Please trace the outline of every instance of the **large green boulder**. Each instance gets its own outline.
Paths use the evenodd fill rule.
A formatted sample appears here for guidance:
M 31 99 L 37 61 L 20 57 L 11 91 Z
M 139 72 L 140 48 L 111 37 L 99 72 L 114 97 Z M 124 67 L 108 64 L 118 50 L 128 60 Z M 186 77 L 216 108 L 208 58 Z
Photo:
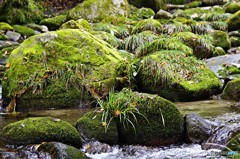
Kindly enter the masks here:
M 150 95 L 152 94 L 134 92 L 128 89 L 124 89 L 116 95 L 116 101 L 119 101 L 124 104 L 128 105 L 128 107 L 136 107 L 142 115 L 136 114 L 135 115 L 137 119 L 135 122 L 134 118 L 128 118 L 133 122 L 135 129 L 130 124 L 130 122 L 128 126 L 127 124 L 120 126 L 120 130 L 119 139 L 123 144 L 137 144 L 151 146 L 160 146 L 174 144 L 182 142 L 183 136 L 183 117 L 173 103 L 157 95 Z
M 188 101 L 208 98 L 219 91 L 221 87 L 221 83 L 214 73 L 207 69 L 204 63 L 191 56 L 188 57 L 184 52 L 175 50 L 165 50 L 157 52 L 145 57 L 140 61 L 135 63 L 139 68 L 136 78 L 137 82 L 137 86 L 140 91 L 148 93 L 154 93 L 159 95 L 167 99 L 174 101 Z
M 217 47 L 221 47 L 225 50 L 226 50 L 230 49 L 231 45 L 231 42 L 229 38 L 227 33 L 219 30 L 213 30 L 215 31 L 211 32 L 211 36 L 213 37 L 213 46 Z
M 106 17 L 109 16 L 127 16 L 129 11 L 129 5 L 127 1 L 128 0 L 100 0 L 102 1 L 96 0 L 86 0 L 82 3 L 81 3 L 71 10 L 70 10 L 68 15 L 69 19 L 77 20 L 82 18 L 93 22 L 100 21 Z
M 24 41 L 20 46 L 11 53 L 8 62 L 10 67 L 5 73 L 5 79 L 2 83 L 4 90 L 4 97 L 7 101 L 8 98 L 17 99 L 12 101 L 17 105 L 17 109 L 24 109 L 33 108 L 38 109 L 54 107 L 63 108 L 63 107 L 76 106 L 79 104 L 90 104 L 90 94 L 95 97 L 100 97 L 108 94 L 109 89 L 125 82 L 126 80 L 124 73 L 125 69 L 125 61 L 120 55 L 118 51 L 112 48 L 109 44 L 102 40 L 83 30 L 75 29 L 65 29 L 54 32 L 50 32 L 33 36 Z
M 43 15 L 43 10 L 42 1 L 38 0 L 7 0 L 3 2 L 3 3 L 0 7 L 0 21 L 5 21 L 11 24 L 28 23 L 33 22 L 37 23 L 38 22 L 42 19 Z
M 227 83 L 227 84 L 224 89 L 222 93 L 221 98 L 224 99 L 239 101 L 240 99 L 240 78 L 238 78 L 236 79 L 231 81 Z
M 76 129 L 70 124 L 66 122 L 59 119 L 48 117 L 37 117 L 33 118 L 30 118 L 26 119 L 16 122 L 10 124 L 4 127 L 0 133 L 0 140 L 6 144 L 13 145 L 20 145 L 39 144 L 43 142 L 48 142 L 52 141 L 61 142 L 75 147 L 78 148 L 82 147 L 82 143 L 80 135 Z
M 236 30 L 240 29 L 240 11 L 239 11 L 235 13 L 227 20 L 228 28 L 229 31 Z
M 105 124 L 102 120 L 102 113 L 95 111 L 90 111 L 92 112 L 87 113 L 79 119 L 78 120 L 76 124 L 76 127 L 79 132 L 85 140 L 91 141 L 92 140 L 97 140 L 100 142 L 109 144 L 113 145 L 114 144 L 118 144 L 118 134 L 116 124 L 113 120 L 106 131 L 105 126 L 106 126 Z

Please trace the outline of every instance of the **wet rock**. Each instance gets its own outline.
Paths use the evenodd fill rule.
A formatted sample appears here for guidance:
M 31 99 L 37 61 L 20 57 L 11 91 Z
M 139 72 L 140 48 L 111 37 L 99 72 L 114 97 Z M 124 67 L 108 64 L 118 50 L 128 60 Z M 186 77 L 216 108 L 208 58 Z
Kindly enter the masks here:
M 234 47 L 232 48 L 227 51 L 229 55 L 230 54 L 240 54 L 240 48 L 238 47 Z
M 7 31 L 6 35 L 8 38 L 8 39 L 16 42 L 17 41 L 21 38 L 21 34 L 16 32 L 11 31 Z
M 195 143 L 201 143 L 207 140 L 212 134 L 213 133 L 212 124 L 198 115 L 194 113 L 189 113 L 186 117 L 186 124 L 187 132 L 187 136 L 190 141 L 190 142 Z
M 0 49 L 12 46 L 15 46 L 19 44 L 18 42 L 8 41 L 4 41 L 0 40 Z
M 226 149 L 226 147 L 229 142 L 235 135 L 240 133 L 240 124 L 238 123 L 232 123 L 234 124 L 225 125 L 217 129 L 213 134 L 207 141 L 202 144 L 203 149 L 218 149 L 222 150 Z
M 86 155 L 78 149 L 74 147 L 58 142 L 51 142 L 47 143 L 42 143 L 37 149 L 39 153 L 43 156 L 43 153 L 48 153 L 51 157 L 53 159 L 87 159 Z
M 93 154 L 108 153 L 113 151 L 111 150 L 113 150 L 111 146 L 107 144 L 98 142 L 98 141 L 94 142 L 91 142 L 85 145 L 84 148 L 85 146 L 84 150 L 85 148 L 85 153 Z
M 0 133 L 0 140 L 6 144 L 13 145 L 24 145 L 35 144 L 43 142 L 56 141 L 71 145 L 75 147 L 79 148 L 83 145 L 82 144 L 80 136 L 78 132 L 73 126 L 66 122 L 59 119 L 47 117 L 38 117 L 34 118 L 30 118 L 13 123 L 10 124 L 4 127 L 2 131 Z

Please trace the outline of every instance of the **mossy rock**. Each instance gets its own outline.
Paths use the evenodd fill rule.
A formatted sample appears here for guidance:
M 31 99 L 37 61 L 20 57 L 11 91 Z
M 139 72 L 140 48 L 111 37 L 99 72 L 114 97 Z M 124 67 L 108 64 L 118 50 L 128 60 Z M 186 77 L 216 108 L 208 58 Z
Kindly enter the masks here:
M 9 30 L 14 30 L 14 28 L 10 25 L 9 24 L 4 22 L 0 22 L 0 30 L 6 31 Z
M 118 51 L 112 48 L 109 44 L 93 35 L 83 30 L 75 29 L 65 29 L 54 32 L 50 32 L 33 36 L 24 41 L 20 46 L 11 53 L 8 61 L 11 65 L 9 69 L 5 72 L 5 81 L 3 81 L 4 95 L 3 95 L 5 99 L 12 98 L 17 96 L 17 108 L 20 109 L 31 107 L 37 109 L 41 106 L 41 108 L 54 107 L 60 108 L 77 106 L 79 103 L 79 98 L 85 102 L 91 101 L 91 97 L 88 92 L 94 97 L 107 95 L 110 88 L 125 83 L 121 80 L 126 78 L 124 74 L 126 61 L 120 56 Z
M 88 31 L 91 31 L 92 30 L 90 25 L 87 20 L 83 19 L 77 19 L 79 20 L 74 21 L 76 20 L 72 20 L 65 22 L 67 23 L 61 24 L 63 25 L 59 28 L 62 29 L 84 29 Z
M 166 9 L 166 1 L 162 0 L 147 0 L 149 1 L 143 0 L 128 0 L 130 4 L 131 4 L 139 8 L 143 7 L 150 8 L 154 10 L 156 12 L 160 9 Z
M 50 154 L 51 158 L 60 159 L 88 159 L 88 157 L 80 150 L 72 146 L 68 145 L 58 142 L 45 142 L 41 144 L 40 144 L 37 150 L 42 154 L 46 152 L 46 153 Z
M 186 3 L 186 8 L 193 8 L 200 7 L 202 3 L 201 1 L 193 1 L 191 2 L 187 4 Z
M 76 129 L 70 124 L 66 122 L 59 119 L 48 117 L 37 117 L 33 118 L 30 118 L 26 119 L 16 122 L 10 124 L 4 127 L 0 133 L 0 140 L 6 144 L 13 145 L 20 145 L 39 144 L 43 142 L 47 142 L 54 141 L 61 142 L 78 148 L 82 147 L 82 142 L 80 136 L 80 135 Z
M 232 47 L 236 47 L 240 46 L 240 37 L 235 36 L 231 36 L 230 38 L 231 44 Z
M 7 40 L 8 38 L 6 35 L 0 32 L 0 40 Z
M 201 35 L 195 34 L 191 32 L 175 32 L 177 33 L 173 33 L 171 36 L 179 39 L 185 44 L 193 49 L 193 53 L 196 57 L 201 59 L 205 58 L 209 58 L 213 56 L 213 52 L 215 47 L 212 44 L 212 39 L 210 35 Z
M 215 50 L 213 52 L 213 57 L 219 56 L 226 55 L 226 54 L 225 50 L 221 47 L 215 47 Z
M 49 29 L 50 30 L 57 30 L 61 25 L 67 21 L 67 15 L 59 15 L 51 18 L 43 19 L 40 23 L 40 25 L 46 25 Z
M 221 87 L 221 83 L 214 73 L 207 69 L 204 63 L 198 60 L 194 57 L 189 57 L 181 51 L 166 50 L 157 52 L 145 57 L 138 63 L 135 64 L 139 66 L 139 71 L 136 77 L 137 82 L 137 86 L 139 90 L 143 92 L 157 94 L 163 97 L 172 101 L 189 101 L 209 98 L 213 94 L 219 93 Z
M 38 23 L 43 17 L 43 8 L 42 1 L 36 0 L 7 0 L 1 5 L 0 10 L 0 21 L 5 21 L 11 24 L 20 24 L 24 23 L 24 24 L 33 22 Z
M 222 93 L 221 98 L 224 99 L 239 101 L 240 99 L 240 78 L 238 78 L 236 79 L 231 81 L 227 83 L 227 84 L 224 89 Z
M 172 14 L 168 12 L 163 10 L 159 10 L 156 14 L 154 18 L 157 19 L 172 19 L 173 17 L 173 15 Z
M 11 47 L 7 47 L 0 50 L 0 57 L 3 61 L 3 59 L 6 60 L 9 54 L 11 54 L 12 51 L 18 47 L 19 46 L 9 46 Z
M 128 0 L 104 0 L 100 1 L 96 0 L 85 0 L 85 1 L 81 3 L 74 8 L 69 11 L 68 18 L 71 19 L 75 20 L 83 18 L 84 19 L 94 22 L 100 21 L 106 17 L 109 16 L 127 16 L 129 11 L 129 5 L 127 1 Z
M 112 47 L 117 48 L 121 46 L 122 44 L 120 40 L 120 39 L 117 38 L 113 35 L 109 33 L 102 31 L 96 31 L 92 32 L 92 34 L 101 39 L 105 41 L 111 45 Z
M 130 107 L 135 106 L 143 116 L 136 114 L 137 122 L 133 119 L 129 119 L 134 123 L 135 127 L 135 132 L 132 125 L 126 126 L 126 130 L 123 125 L 120 128 L 121 135 L 119 140 L 124 144 L 137 144 L 149 146 L 161 146 L 179 143 L 182 142 L 183 132 L 183 117 L 178 110 L 174 104 L 167 100 L 156 95 L 150 95 L 152 94 L 134 92 L 128 89 L 124 89 L 116 95 L 116 101 L 118 101 L 126 104 Z
M 219 30 L 214 30 L 211 34 L 211 35 L 213 38 L 213 46 L 217 47 L 221 47 L 225 50 L 227 50 L 231 48 L 231 42 L 229 38 L 227 33 Z
M 32 29 L 26 26 L 17 25 L 13 25 L 14 30 L 19 33 L 23 36 L 29 37 L 35 35 L 35 31 Z
M 202 2 L 202 6 L 208 6 L 221 5 L 225 4 L 227 1 L 225 0 L 201 0 Z
M 233 14 L 240 10 L 240 3 L 231 3 L 226 7 L 225 11 L 226 13 L 230 13 Z
M 156 33 L 160 33 L 162 30 L 162 24 L 158 21 L 154 19 L 145 19 L 140 21 L 139 21 L 133 29 L 132 32 L 134 34 L 144 31 L 148 31 L 146 30 L 152 31 Z
M 240 11 L 239 11 L 235 13 L 227 20 L 228 27 L 228 30 L 231 31 L 240 29 Z
M 78 120 L 76 124 L 76 127 L 79 132 L 80 133 L 81 133 L 84 139 L 89 140 L 97 140 L 103 143 L 112 144 L 118 144 L 118 134 L 116 126 L 116 124 L 114 121 L 112 122 L 111 123 L 106 131 L 104 124 L 102 121 L 102 115 L 100 112 L 94 111 L 90 111 L 92 112 L 87 113 L 79 119 Z
M 152 9 L 148 8 L 139 8 L 141 9 L 137 9 L 133 14 L 131 17 L 132 18 L 136 17 L 135 18 L 136 20 L 139 19 L 146 19 L 154 17 L 155 13 Z

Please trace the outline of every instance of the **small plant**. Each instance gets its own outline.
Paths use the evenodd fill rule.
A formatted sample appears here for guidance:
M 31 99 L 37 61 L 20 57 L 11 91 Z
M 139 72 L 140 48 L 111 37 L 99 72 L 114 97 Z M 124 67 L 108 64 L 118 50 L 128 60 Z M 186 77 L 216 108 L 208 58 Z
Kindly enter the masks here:
M 135 135 L 136 133 L 136 127 L 135 127 L 137 123 L 137 115 L 139 115 L 143 117 L 147 120 L 147 119 L 144 115 L 140 113 L 137 107 L 137 104 L 133 98 L 129 96 L 129 98 L 124 96 L 125 100 L 123 98 L 119 97 L 112 91 L 110 91 L 109 95 L 106 99 L 106 101 L 98 99 L 97 98 L 97 102 L 100 107 L 100 109 L 102 113 L 102 124 L 105 128 L 105 132 L 107 131 L 110 124 L 114 119 L 115 123 L 116 121 L 118 132 L 120 132 L 120 128 L 122 125 L 125 129 L 129 127 L 129 125 L 134 129 Z M 127 102 L 126 98 L 130 99 Z

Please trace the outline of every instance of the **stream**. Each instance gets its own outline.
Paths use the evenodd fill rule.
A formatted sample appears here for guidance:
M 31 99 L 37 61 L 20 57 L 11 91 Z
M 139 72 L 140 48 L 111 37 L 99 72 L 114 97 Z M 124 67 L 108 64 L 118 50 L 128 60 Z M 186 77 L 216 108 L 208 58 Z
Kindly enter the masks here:
M 223 159 L 228 157 L 224 156 L 227 152 L 222 152 L 216 149 L 202 150 L 201 145 L 195 144 L 191 144 L 173 145 L 166 147 L 149 147 L 136 145 L 120 146 L 116 145 L 112 146 L 97 142 L 85 143 L 82 150 L 87 156 L 93 159 L 157 159 L 155 158 L 164 159 L 180 159 L 185 158 L 189 159 L 194 158 L 200 159 L 211 158 L 216 158 Z M 223 100 L 205 100 L 203 101 L 187 102 L 183 102 L 175 103 L 182 114 L 187 114 L 190 112 L 195 112 L 203 117 L 218 123 L 223 123 L 229 120 L 240 119 L 240 114 L 239 116 L 240 108 L 235 107 L 236 102 Z M 51 109 L 53 110 L 39 110 L 22 113 L 8 114 L 0 113 L 0 130 L 5 126 L 10 123 L 26 118 L 31 117 L 46 116 L 50 116 L 61 119 L 73 124 L 84 114 L 91 109 L 65 109 L 57 110 Z M 0 153 L 4 153 L 5 148 L 0 146 Z

